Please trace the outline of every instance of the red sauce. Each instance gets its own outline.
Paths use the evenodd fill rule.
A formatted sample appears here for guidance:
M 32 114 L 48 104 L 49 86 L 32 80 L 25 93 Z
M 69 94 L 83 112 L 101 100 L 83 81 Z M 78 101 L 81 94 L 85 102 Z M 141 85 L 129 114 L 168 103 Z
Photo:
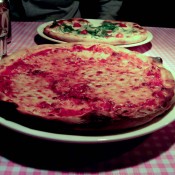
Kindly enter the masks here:
M 161 76 L 160 75 L 160 71 L 156 70 L 157 71 L 154 71 L 154 67 L 153 69 L 147 72 L 147 76 L 154 76 L 156 78 L 160 78 Z
M 3 70 L 3 75 L 10 75 L 10 76 L 14 75 L 14 74 L 22 71 L 23 69 L 24 72 L 28 71 L 34 67 L 35 66 L 33 66 L 30 64 L 25 63 L 23 60 L 19 59 L 18 61 L 11 65 L 7 67 L 6 68 L 4 72 Z
M 10 79 L 10 77 L 6 76 L 0 76 L 0 91 L 7 95 L 8 96 L 9 96 L 13 95 L 12 86 L 11 88 L 12 82 Z
M 146 102 L 145 102 L 141 105 L 146 106 L 155 106 L 156 104 L 155 99 L 147 99 Z
M 52 106 L 50 104 L 44 101 L 40 103 L 37 105 L 39 108 L 50 108 Z
M 73 24 L 73 27 L 81 27 L 81 24 L 76 22 Z
M 111 111 L 114 107 L 114 103 L 113 102 L 108 100 L 109 101 L 102 101 L 101 99 L 101 103 L 99 107 L 103 110 L 107 111 Z M 98 110 L 98 109 L 97 108 L 97 110 Z
M 73 47 L 72 51 L 76 51 L 81 52 L 82 50 L 86 50 L 84 46 L 75 44 Z
M 157 86 L 161 86 L 160 87 L 164 84 L 163 83 L 161 79 L 160 70 L 156 70 L 156 68 L 152 67 L 152 70 L 148 71 L 146 75 L 149 77 L 150 77 L 149 80 L 149 82 L 147 82 L 147 85 L 151 87 Z
M 72 51 L 74 51 L 72 52 L 76 51 L 80 52 L 84 50 L 96 52 L 103 53 L 101 52 L 106 53 L 111 53 L 112 55 L 112 51 L 111 48 L 104 48 L 106 49 L 96 46 L 97 45 L 93 45 L 90 47 L 85 48 L 85 47 L 81 45 L 75 44 L 73 47 Z
M 152 79 L 152 81 L 150 80 L 148 84 L 148 86 L 153 87 L 157 86 L 161 87 L 163 85 L 161 80 L 159 79 Z
M 64 20 L 60 20 L 59 19 L 58 24 L 62 24 L 66 21 Z
M 46 56 L 51 53 L 52 53 L 53 50 L 51 49 L 45 49 L 47 50 L 42 50 L 33 54 L 30 55 L 29 58 L 37 57 Z
M 154 91 L 152 95 L 158 98 L 165 98 L 165 96 L 163 92 L 161 91 L 156 91 L 155 93 Z
M 98 76 L 104 73 L 102 72 L 104 71 L 97 71 L 96 74 L 96 76 Z
M 85 35 L 88 34 L 87 30 L 82 30 L 80 33 Z
M 116 38 L 123 38 L 125 36 L 121 33 L 118 33 L 116 36 Z
M 68 116 L 80 116 L 84 114 L 88 114 L 86 113 L 89 112 L 87 109 L 77 110 L 70 109 L 60 108 L 56 108 L 58 109 L 54 109 L 53 112 L 53 113 L 57 113 L 57 114 L 62 117 L 65 116 L 63 117 Z
M 83 22 L 89 23 L 88 22 L 88 21 L 82 18 L 79 18 L 78 21 Z M 75 20 L 76 20 L 76 19 L 75 18 Z

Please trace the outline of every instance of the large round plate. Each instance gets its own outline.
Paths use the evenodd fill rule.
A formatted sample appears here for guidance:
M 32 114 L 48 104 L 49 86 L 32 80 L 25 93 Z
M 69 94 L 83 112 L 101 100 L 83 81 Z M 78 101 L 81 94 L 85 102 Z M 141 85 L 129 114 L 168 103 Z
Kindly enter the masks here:
M 49 37 L 43 33 L 44 28 L 48 25 L 54 22 L 52 21 L 48 22 L 42 24 L 37 27 L 37 33 L 42 37 L 50 41 L 58 43 L 67 43 L 65 42 L 60 40 L 54 39 L 50 37 Z M 148 31 L 148 35 L 147 39 L 141 42 L 136 43 L 132 44 L 121 45 L 117 45 L 117 46 L 122 47 L 133 47 L 143 45 L 150 42 L 153 38 L 153 37 L 152 33 Z M 90 21 L 94 26 L 96 25 L 98 26 L 102 21 L 103 20 L 88 19 L 88 21 Z

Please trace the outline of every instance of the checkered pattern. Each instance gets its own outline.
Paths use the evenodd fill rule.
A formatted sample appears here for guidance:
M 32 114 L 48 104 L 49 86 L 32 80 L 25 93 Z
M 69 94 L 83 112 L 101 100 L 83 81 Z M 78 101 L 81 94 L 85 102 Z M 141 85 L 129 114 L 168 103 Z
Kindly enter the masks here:
M 15 140 L 12 133 L 8 135 L 6 129 L 0 127 L 0 175 L 81 175 L 85 174 L 90 175 L 92 174 L 97 175 L 175 175 L 175 121 L 167 126 L 149 135 L 139 138 L 121 142 L 119 143 L 108 143 L 96 145 L 72 145 L 68 150 L 68 146 L 57 143 L 52 143 L 51 145 L 35 140 L 33 141 L 24 139 L 27 137 L 22 137 L 22 139 Z M 144 45 L 131 48 L 129 49 L 141 52 L 147 55 L 162 57 L 164 62 L 168 65 L 172 71 L 175 71 L 175 29 L 171 28 L 162 28 L 148 27 L 148 30 L 155 36 L 151 42 Z M 8 54 L 20 49 L 34 45 L 36 45 L 37 37 L 36 28 L 41 24 L 38 22 L 12 22 L 12 41 L 8 46 Z M 43 148 L 43 154 L 39 155 L 43 157 L 38 160 L 28 154 L 28 157 L 22 156 L 17 160 L 12 157 L 18 157 L 15 148 L 19 144 L 27 145 L 30 147 L 23 147 L 21 151 L 26 149 L 26 153 L 34 147 L 36 154 Z M 64 153 L 67 157 L 71 157 L 74 161 L 64 160 Z M 41 160 L 45 161 L 47 166 L 39 166 Z M 69 166 L 73 164 L 77 162 L 79 166 Z M 50 151 L 55 152 L 56 155 L 50 155 Z M 84 150 L 85 155 L 81 154 L 81 150 Z M 49 169 L 47 165 L 52 165 Z M 5 136 L 11 140 L 5 139 Z M 86 162 L 86 164 L 82 164 L 82 162 Z M 20 143 L 24 138 L 23 143 Z

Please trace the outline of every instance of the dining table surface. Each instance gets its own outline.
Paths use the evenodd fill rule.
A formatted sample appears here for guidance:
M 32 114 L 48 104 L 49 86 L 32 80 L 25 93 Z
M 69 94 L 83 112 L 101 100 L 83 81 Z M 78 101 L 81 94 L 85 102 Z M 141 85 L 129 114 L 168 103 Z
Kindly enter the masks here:
M 171 122 L 161 128 L 147 134 L 132 138 L 121 140 L 102 142 L 84 143 L 59 141 L 36 137 L 16 130 L 6 126 L 0 122 L 0 175 L 81 175 L 85 174 L 106 175 L 175 175 L 175 120 L 171 120 Z M 139 52 L 146 55 L 163 58 L 163 64 L 166 64 L 171 71 L 175 73 L 175 28 L 159 27 L 144 26 L 153 36 L 152 40 L 147 43 L 140 45 L 129 47 L 126 49 Z M 40 22 L 18 22 L 12 21 L 12 40 L 7 46 L 7 54 L 9 55 L 19 50 L 37 45 L 46 44 L 55 44 L 54 42 L 47 39 L 38 34 L 37 28 L 44 23 Z M 175 113 L 171 116 L 175 118 Z

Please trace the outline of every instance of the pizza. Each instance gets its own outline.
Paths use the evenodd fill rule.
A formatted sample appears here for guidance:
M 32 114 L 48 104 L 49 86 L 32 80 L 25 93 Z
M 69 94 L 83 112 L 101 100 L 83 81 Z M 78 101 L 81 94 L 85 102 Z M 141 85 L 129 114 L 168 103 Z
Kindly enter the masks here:
M 120 45 L 133 44 L 141 42 L 147 39 L 148 35 L 148 33 L 147 29 L 134 22 L 121 21 L 111 20 L 104 20 L 92 22 L 92 20 L 89 20 L 81 18 L 71 18 L 73 19 L 61 20 L 57 20 L 53 22 L 46 25 L 43 30 L 43 33 L 47 36 L 53 39 L 59 40 L 65 42 L 97 42 L 107 44 L 116 45 Z
M 14 53 L 0 61 L 0 101 L 15 104 L 17 111 L 28 116 L 39 118 L 42 120 L 60 122 L 67 124 L 78 130 L 118 130 L 127 129 L 142 125 L 163 114 L 173 106 L 174 102 L 174 94 L 175 82 L 172 74 L 168 69 L 164 68 L 163 64 L 159 61 L 143 54 L 123 48 L 110 45 L 97 43 L 83 43 L 47 44 L 39 45 L 24 49 Z

